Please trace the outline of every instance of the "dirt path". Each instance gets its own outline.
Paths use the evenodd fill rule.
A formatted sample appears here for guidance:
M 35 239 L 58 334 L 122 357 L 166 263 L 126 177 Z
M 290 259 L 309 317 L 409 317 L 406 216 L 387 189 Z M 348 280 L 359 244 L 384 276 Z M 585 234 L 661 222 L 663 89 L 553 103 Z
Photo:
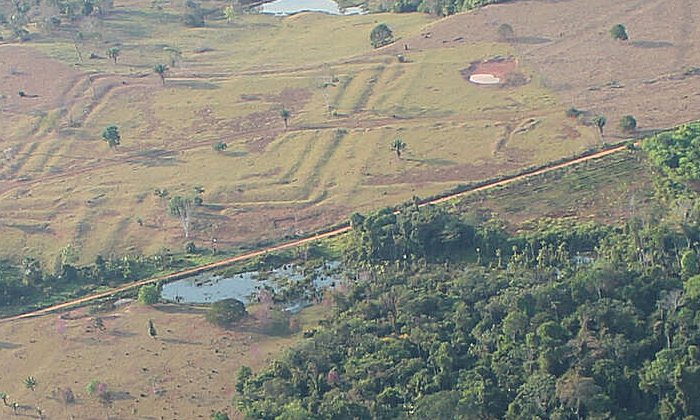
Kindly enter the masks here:
M 39 316 L 107 297 L 145 285 L 174 280 L 225 267 L 237 262 L 245 261 L 264 254 L 296 247 L 311 242 L 343 234 L 351 230 L 347 221 L 337 227 L 327 232 L 314 235 L 309 237 L 254 251 L 213 263 L 192 268 L 160 277 L 151 278 L 127 284 L 117 288 L 26 313 L 1 319 L 0 322 L 8 322 L 16 320 Z M 560 163 L 533 170 L 517 175 L 510 176 L 498 181 L 491 182 L 456 193 L 424 202 L 420 206 L 439 204 L 470 194 L 500 187 L 532 177 L 607 156 L 625 150 L 627 145 L 621 145 L 594 153 L 588 155 L 571 159 Z

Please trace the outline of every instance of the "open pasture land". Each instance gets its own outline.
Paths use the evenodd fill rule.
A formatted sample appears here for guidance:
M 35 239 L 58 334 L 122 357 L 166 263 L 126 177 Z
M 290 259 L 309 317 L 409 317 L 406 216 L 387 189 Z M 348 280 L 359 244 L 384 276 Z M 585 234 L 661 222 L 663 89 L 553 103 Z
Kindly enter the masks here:
M 203 205 L 195 208 L 190 239 L 205 247 L 215 238 L 222 247 L 301 234 L 335 222 L 355 211 L 364 211 L 447 190 L 457 184 L 486 178 L 576 153 L 601 143 L 597 131 L 563 114 L 571 104 L 569 89 L 583 90 L 577 107 L 609 115 L 609 132 L 615 134 L 616 116 L 633 112 L 643 129 L 674 125 L 687 117 L 682 113 L 667 112 L 664 105 L 645 112 L 598 99 L 589 74 L 571 71 L 568 88 L 555 80 L 562 76 L 549 49 L 560 48 L 563 61 L 599 60 L 599 55 L 622 61 L 621 51 L 636 52 L 629 59 L 679 48 L 677 44 L 655 49 L 611 42 L 607 33 L 608 21 L 597 16 L 585 27 L 572 8 L 590 10 L 589 2 L 515 2 L 435 21 L 422 14 L 387 14 L 340 17 L 306 13 L 287 18 L 242 14 L 231 23 L 213 18 L 202 28 L 185 28 L 180 21 L 183 7 L 165 4 L 159 11 L 139 1 L 118 2 L 104 19 L 90 18 L 21 44 L 0 45 L 1 149 L 5 152 L 0 170 L 0 228 L 3 257 L 37 256 L 51 264 L 61 248 L 71 244 L 85 263 L 99 254 L 154 253 L 165 246 L 179 249 L 185 240 L 177 219 L 167 215 L 167 199 L 154 196 L 154 189 L 168 190 L 169 196 L 193 194 L 194 187 L 203 187 Z M 479 86 L 469 83 L 463 72 L 475 63 L 500 57 L 517 62 L 518 83 L 495 86 Z M 372 51 L 368 35 L 377 22 L 386 22 L 400 39 L 396 44 Z M 625 95 L 625 101 L 649 99 L 624 78 L 615 76 L 625 87 L 604 90 L 609 95 Z M 100 138 L 103 128 L 116 123 L 123 143 L 113 151 Z M 579 29 L 563 32 L 536 19 L 562 7 L 555 23 Z M 643 22 L 659 2 L 645 1 L 630 16 Z M 517 38 L 500 40 L 496 30 L 502 22 L 511 22 Z M 597 39 L 587 50 L 561 47 L 578 41 L 584 35 Z M 391 148 L 391 143 L 399 136 L 408 146 L 399 160 Z M 160 62 L 170 66 L 163 85 L 151 68 Z M 678 81 L 663 79 L 661 85 L 700 83 L 700 78 L 688 77 Z M 121 48 L 116 65 L 104 56 L 107 47 Z M 613 4 L 609 20 L 622 20 L 625 7 Z M 282 109 L 291 111 L 288 128 L 279 115 Z M 212 150 L 217 142 L 226 142 L 227 150 Z M 629 19 L 632 35 L 641 32 Z M 203 6 L 223 8 L 223 4 L 208 2 Z M 656 98 L 664 92 L 652 83 Z M 77 30 L 86 35 L 74 42 Z M 691 18 L 697 7 L 689 5 Z M 31 97 L 19 97 L 19 89 Z
M 0 349 L 4 356 L 0 364 L 3 392 L 21 405 L 18 416 L 38 417 L 34 407 L 41 407 L 47 419 L 161 419 L 208 419 L 213 411 L 223 411 L 235 418 L 240 418 L 231 401 L 235 394 L 236 372 L 244 364 L 258 371 L 271 359 L 301 339 L 302 332 L 282 337 L 260 334 L 255 317 L 228 331 L 213 326 L 204 319 L 204 309 L 182 305 L 160 305 L 149 307 L 134 303 L 111 312 L 90 315 L 85 309 L 0 325 L 1 332 Z M 301 330 L 315 327 L 327 309 L 320 305 L 305 310 L 296 317 Z M 86 386 L 94 380 L 105 384 L 110 401 L 101 401 L 98 395 L 89 395 Z M 29 376 L 35 377 L 39 384 L 34 391 L 25 388 L 23 381 Z M 156 340 L 148 336 L 148 320 L 153 320 L 157 333 Z M 63 397 L 67 388 L 75 395 L 75 403 L 66 404 Z M 0 418 L 13 418 L 12 409 L 2 406 L 0 410 Z M 102 319 L 103 329 L 95 328 L 95 318 Z
M 661 205 L 656 197 L 652 170 L 640 151 L 624 151 L 587 162 L 583 164 L 554 171 L 525 180 L 516 182 L 503 187 L 467 196 L 455 203 L 455 208 L 462 212 L 487 211 L 507 224 L 511 230 L 527 229 L 530 223 L 543 219 L 568 219 L 582 222 L 591 221 L 607 224 L 619 224 L 634 217 L 643 219 L 647 216 L 656 212 Z
M 606 139 L 611 142 L 623 136 L 618 125 L 623 115 L 635 115 L 641 131 L 661 129 L 698 119 L 700 98 L 700 4 L 692 0 L 642 0 L 618 2 L 600 0 L 544 1 L 517 1 L 485 7 L 474 12 L 451 16 L 431 26 L 431 37 L 418 39 L 414 43 L 416 48 L 440 48 L 461 39 L 467 42 L 492 42 L 501 39 L 498 28 L 505 23 L 514 30 L 508 41 L 517 52 L 521 62 L 538 73 L 540 84 L 555 94 L 564 108 L 572 107 L 607 116 Z M 626 42 L 613 40 L 609 32 L 614 24 L 624 24 L 630 37 Z

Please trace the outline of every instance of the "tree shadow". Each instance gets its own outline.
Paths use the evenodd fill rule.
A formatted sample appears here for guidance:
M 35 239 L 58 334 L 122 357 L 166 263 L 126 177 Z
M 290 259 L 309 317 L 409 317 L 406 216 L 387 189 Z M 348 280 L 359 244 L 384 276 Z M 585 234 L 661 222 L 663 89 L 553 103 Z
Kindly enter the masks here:
M 176 158 L 177 152 L 163 149 L 155 149 L 153 150 L 145 151 L 134 157 L 128 160 L 132 163 L 140 164 L 147 167 L 152 167 L 173 166 L 183 162 Z
M 672 47 L 673 43 L 666 41 L 639 40 L 635 41 L 631 41 L 629 44 L 635 47 L 647 49 L 665 48 Z
M 417 162 L 415 163 L 425 164 L 433 166 L 451 166 L 457 164 L 454 161 L 446 159 L 438 158 L 422 159 L 418 159 L 405 157 L 403 160 L 411 162 Z
M 531 36 L 523 36 L 519 37 L 514 37 L 509 40 L 513 43 L 519 44 L 534 45 L 544 44 L 552 41 L 551 39 L 543 37 Z
M 110 396 L 110 400 L 115 401 L 133 400 L 135 398 L 127 391 L 110 391 L 109 398 Z
M 195 306 L 179 304 L 162 304 L 158 305 L 154 305 L 153 308 L 161 312 L 173 314 L 196 314 L 203 315 L 207 313 L 207 308 L 199 306 Z
M 170 87 L 187 87 L 192 89 L 201 90 L 213 90 L 221 88 L 213 83 L 203 81 L 193 80 L 176 80 L 168 79 L 167 84 Z
M 10 350 L 11 349 L 15 349 L 21 347 L 21 345 L 16 344 L 8 342 L 1 342 L 0 340 L 0 349 L 6 349 Z
M 109 335 L 118 338 L 127 338 L 136 336 L 137 334 L 130 332 L 123 331 L 119 330 L 113 330 L 109 332 Z

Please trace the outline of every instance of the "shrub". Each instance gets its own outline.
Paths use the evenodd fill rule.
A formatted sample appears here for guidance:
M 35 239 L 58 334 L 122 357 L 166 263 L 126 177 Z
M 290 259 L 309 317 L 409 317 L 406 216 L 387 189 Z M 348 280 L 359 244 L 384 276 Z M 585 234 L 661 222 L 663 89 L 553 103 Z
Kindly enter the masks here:
M 96 379 L 92 379 L 86 386 L 86 391 L 89 396 L 96 396 L 105 401 L 109 400 L 110 396 L 107 386 L 107 384 Z
M 618 40 L 627 41 L 629 38 L 625 26 L 621 24 L 616 24 L 611 28 L 610 33 L 613 38 L 613 39 Z
M 75 403 L 75 396 L 71 388 L 64 388 L 60 390 L 60 395 L 61 401 L 65 404 L 71 404 Z
M 213 303 L 206 314 L 206 319 L 210 322 L 221 327 L 228 327 L 244 318 L 247 314 L 245 306 L 242 302 L 236 299 L 226 299 Z
M 503 40 L 510 40 L 514 35 L 514 31 L 511 25 L 504 23 L 505 24 L 501 24 L 498 28 L 498 34 L 500 39 Z
M 370 38 L 371 43 L 374 48 L 378 48 L 389 44 L 393 42 L 393 33 L 389 27 L 383 23 L 378 25 L 371 31 Z
M 636 130 L 637 126 L 637 122 L 635 118 L 631 115 L 626 115 L 621 118 L 620 125 L 621 129 L 625 132 L 632 132 Z
M 292 328 L 290 328 L 290 317 L 288 313 L 276 308 L 272 308 L 269 313 L 269 317 L 263 325 L 263 333 L 274 336 L 282 336 L 290 334 L 292 332 Z
M 197 248 L 194 242 L 190 241 L 185 244 L 185 252 L 188 254 L 192 254 L 196 253 L 197 249 Z
M 566 112 L 566 116 L 570 118 L 576 118 L 583 114 L 583 111 L 580 110 L 574 107 L 570 107 Z
M 152 305 L 158 302 L 160 297 L 160 291 L 156 285 L 144 285 L 139 289 L 138 296 L 138 301 L 145 305 Z

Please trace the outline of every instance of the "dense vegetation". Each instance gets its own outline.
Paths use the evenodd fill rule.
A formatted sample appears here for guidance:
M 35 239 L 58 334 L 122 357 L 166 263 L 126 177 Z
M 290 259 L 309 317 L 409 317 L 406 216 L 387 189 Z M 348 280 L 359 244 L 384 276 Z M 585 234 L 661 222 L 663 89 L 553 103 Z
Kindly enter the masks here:
M 675 130 L 658 134 L 644 141 L 643 146 L 650 159 L 666 176 L 677 189 L 682 189 L 686 182 L 700 181 L 700 123 L 693 123 L 684 125 Z
M 313 418 L 336 419 L 365 418 L 511 418 L 680 418 L 700 414 L 700 353 L 696 344 L 700 338 L 700 281 L 697 251 L 700 218 L 687 217 L 681 224 L 668 219 L 634 220 L 618 228 L 547 221 L 530 233 L 510 236 L 494 223 L 468 219 L 434 208 L 419 209 L 411 204 L 397 214 L 387 211 L 353 218 L 353 233 L 348 243 L 347 260 L 356 270 L 347 292 L 335 294 L 336 312 L 313 336 L 254 376 L 247 369 L 238 374 L 239 405 L 250 418 Z
M 433 14 L 439 16 L 445 16 L 460 12 L 472 10 L 489 4 L 504 3 L 510 0 L 397 0 L 386 7 L 380 8 L 380 11 L 384 9 L 390 11 L 398 13 L 413 12 L 421 12 Z
M 197 256 L 193 256 L 194 260 L 176 256 L 167 250 L 150 257 L 137 255 L 109 258 L 97 257 L 94 263 L 78 267 L 71 247 L 66 247 L 53 266 L 46 267 L 37 259 L 30 257 L 24 258 L 20 266 L 10 261 L 0 261 L 0 308 L 7 314 L 49 304 L 53 302 L 81 296 L 104 286 L 113 287 L 123 283 L 149 277 L 161 273 L 198 264 Z M 150 304 L 156 302 L 159 294 L 157 287 L 145 287 L 138 295 L 143 303 Z

